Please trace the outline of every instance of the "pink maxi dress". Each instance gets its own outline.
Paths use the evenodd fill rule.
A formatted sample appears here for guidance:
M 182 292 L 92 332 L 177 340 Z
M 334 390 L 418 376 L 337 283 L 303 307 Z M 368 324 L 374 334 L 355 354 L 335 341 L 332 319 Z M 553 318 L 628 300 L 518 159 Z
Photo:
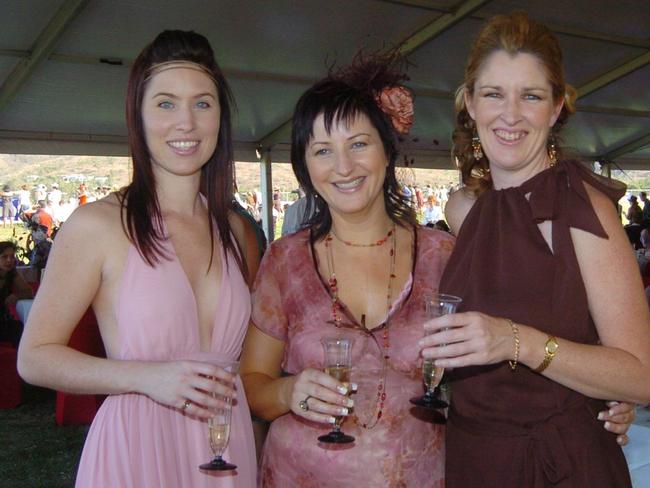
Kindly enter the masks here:
M 188 487 L 247 488 L 255 486 L 256 472 L 256 459 L 250 414 L 241 380 L 237 377 L 237 401 L 233 408 L 230 443 L 224 454 L 225 459 L 239 467 L 236 471 L 214 472 L 199 471 L 198 466 L 212 459 L 206 422 L 189 416 L 178 410 L 158 403 L 145 395 L 133 393 L 110 395 L 99 410 L 89 431 L 81 458 L 76 483 L 77 488 L 175 488 Z M 169 241 L 164 245 L 171 260 L 162 260 L 154 267 L 148 266 L 134 247 L 130 246 L 116 306 L 120 346 L 118 360 L 163 361 L 185 359 L 206 360 L 238 360 L 250 314 L 249 290 L 233 258 L 229 259 L 226 267 L 223 249 L 219 246 L 224 264 L 210 351 L 201 353 L 200 347 L 196 304 L 192 288 Z
M 274 242 L 267 251 L 261 264 L 254 289 L 252 321 L 262 332 L 285 342 L 282 370 L 289 374 L 297 374 L 306 368 L 324 369 L 324 357 L 320 341 L 321 337 L 342 334 L 354 336 L 352 381 L 359 383 L 359 390 L 354 396 L 356 413 L 343 422 L 342 430 L 356 438 L 355 442 L 339 448 L 325 449 L 316 438 L 329 431 L 331 426 L 308 421 L 290 412 L 273 420 L 263 450 L 259 486 L 266 488 L 317 488 L 368 487 L 441 488 L 444 484 L 444 427 L 431 422 L 430 416 L 412 406 L 408 399 L 423 394 L 420 357 L 417 342 L 422 337 L 426 296 L 437 290 L 439 281 L 453 247 L 453 239 L 449 234 L 422 227 L 416 230 L 415 258 L 410 280 L 398 298 L 393 303 L 389 313 L 390 355 L 386 380 L 386 399 L 381 419 L 371 428 L 363 428 L 363 424 L 372 425 L 377 413 L 376 397 L 381 370 L 380 343 L 386 322 L 372 330 L 363 329 L 346 310 L 344 316 L 345 328 L 337 328 L 331 321 L 332 300 L 328 289 L 318 272 L 308 230 L 299 231 Z

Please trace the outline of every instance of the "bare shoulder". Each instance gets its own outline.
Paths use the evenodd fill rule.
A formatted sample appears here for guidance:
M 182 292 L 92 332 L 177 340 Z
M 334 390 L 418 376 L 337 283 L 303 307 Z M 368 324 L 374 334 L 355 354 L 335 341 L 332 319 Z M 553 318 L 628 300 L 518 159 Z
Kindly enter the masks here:
M 120 205 L 118 200 L 113 194 L 104 199 L 84 205 L 78 207 L 65 222 L 62 226 L 61 230 L 57 236 L 57 241 L 62 237 L 69 235 L 84 235 L 86 243 L 95 237 L 102 238 L 97 241 L 108 238 L 116 229 L 121 227 Z
M 647 342 L 639 338 L 646 337 L 650 318 L 649 312 L 637 263 L 615 207 L 613 203 L 605 194 L 585 183 L 585 187 L 594 210 L 608 238 L 602 238 L 588 232 L 572 228 L 571 235 L 584 284 L 586 289 L 591 313 L 603 344 L 631 351 L 638 351 L 640 346 L 647 347 Z
M 112 194 L 102 199 L 76 208 L 62 228 L 67 228 L 72 227 L 76 228 L 81 227 L 90 229 L 111 227 L 116 224 L 121 226 L 120 213 L 120 203 L 116 195 Z
M 445 208 L 445 217 L 455 235 L 457 235 L 467 215 L 477 199 L 474 195 L 463 188 L 461 188 L 451 194 Z

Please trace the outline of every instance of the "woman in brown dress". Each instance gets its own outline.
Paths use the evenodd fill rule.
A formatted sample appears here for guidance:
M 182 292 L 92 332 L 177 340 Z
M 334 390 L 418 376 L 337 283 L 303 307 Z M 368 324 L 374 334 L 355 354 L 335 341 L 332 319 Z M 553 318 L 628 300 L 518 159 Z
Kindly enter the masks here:
M 482 30 L 471 51 L 463 85 L 458 92 L 454 155 L 458 158 L 466 187 L 451 196 L 446 210 L 449 223 L 459 238 L 442 279 L 441 290 L 464 298 L 459 313 L 432 320 L 425 326 L 439 332 L 420 341 L 423 356 L 435 358 L 438 366 L 454 368 L 453 399 L 447 424 L 446 487 L 618 487 L 631 486 L 626 463 L 615 436 L 605 431 L 595 417 L 608 397 L 647 404 L 650 398 L 650 315 L 637 269 L 613 202 L 623 195 L 624 185 L 600 178 L 575 161 L 563 159 L 556 145 L 556 134 L 574 108 L 575 93 L 564 81 L 559 44 L 549 30 L 520 13 L 492 18 Z

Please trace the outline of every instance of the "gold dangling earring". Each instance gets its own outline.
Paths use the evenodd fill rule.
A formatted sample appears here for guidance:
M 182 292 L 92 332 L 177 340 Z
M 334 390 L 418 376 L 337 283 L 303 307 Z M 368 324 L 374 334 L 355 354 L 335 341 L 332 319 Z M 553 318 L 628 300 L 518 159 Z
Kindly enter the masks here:
M 549 135 L 548 144 L 548 154 L 550 162 L 550 167 L 554 167 L 557 163 L 557 152 L 555 144 L 555 139 L 553 135 Z
M 476 161 L 478 161 L 483 158 L 484 154 L 483 153 L 481 144 L 480 139 L 475 129 L 472 139 L 472 141 L 473 155 Z

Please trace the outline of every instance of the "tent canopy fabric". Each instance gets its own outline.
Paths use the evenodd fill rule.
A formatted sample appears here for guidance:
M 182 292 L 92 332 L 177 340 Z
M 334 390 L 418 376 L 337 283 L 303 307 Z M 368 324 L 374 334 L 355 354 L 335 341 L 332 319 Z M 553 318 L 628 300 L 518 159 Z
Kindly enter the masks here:
M 630 169 L 650 168 L 650 3 L 646 0 L 434 0 L 272 0 L 3 0 L 0 6 L 0 153 L 127 155 L 124 102 L 129 66 L 140 50 L 163 29 L 194 30 L 208 37 L 237 99 L 234 132 L 237 160 L 257 161 L 256 149 L 271 151 L 273 161 L 288 161 L 291 113 L 300 94 L 325 73 L 330 63 L 347 64 L 359 49 L 376 50 L 400 45 L 411 64 L 409 85 L 416 94 L 415 124 L 402 152 L 419 167 L 451 168 L 450 137 L 453 126 L 453 93 L 461 81 L 468 49 L 483 21 L 491 15 L 520 9 L 550 26 L 561 42 L 568 81 L 579 90 L 578 111 L 563 133 L 564 144 L 588 160 L 614 161 L 620 167 Z

